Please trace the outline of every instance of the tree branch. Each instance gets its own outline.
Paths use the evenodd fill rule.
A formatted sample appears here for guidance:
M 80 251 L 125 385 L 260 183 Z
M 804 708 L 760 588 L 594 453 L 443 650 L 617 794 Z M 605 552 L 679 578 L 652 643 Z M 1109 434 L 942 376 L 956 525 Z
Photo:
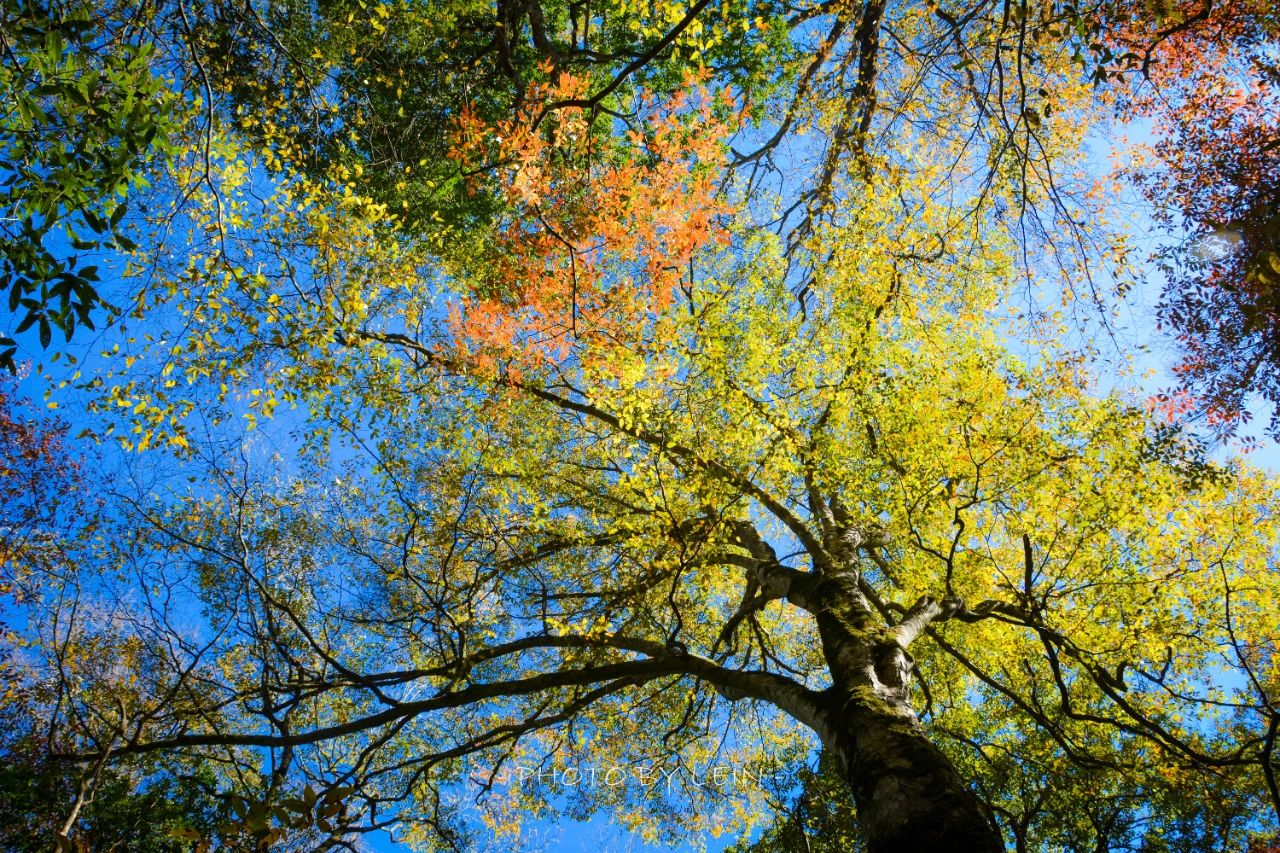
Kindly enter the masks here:
M 428 713 L 465 707 L 489 700 L 521 697 L 561 688 L 622 681 L 638 685 L 662 677 L 674 675 L 692 676 L 706 682 L 727 698 L 749 698 L 770 703 L 822 735 L 826 725 L 819 694 L 776 673 L 731 670 L 698 655 L 674 651 L 664 643 L 640 638 L 604 635 L 599 637 L 536 635 L 479 652 L 468 660 L 471 664 L 531 649 L 574 649 L 609 648 L 649 655 L 644 659 L 558 670 L 523 678 L 475 684 L 456 690 L 446 690 L 424 700 L 396 704 L 384 710 L 339 724 L 291 734 L 245 734 L 219 733 L 180 735 L 148 742 L 133 742 L 114 749 L 117 756 L 203 746 L 243 746 L 277 748 L 317 743 L 366 731 Z M 101 760 L 101 753 L 57 756 L 81 762 Z

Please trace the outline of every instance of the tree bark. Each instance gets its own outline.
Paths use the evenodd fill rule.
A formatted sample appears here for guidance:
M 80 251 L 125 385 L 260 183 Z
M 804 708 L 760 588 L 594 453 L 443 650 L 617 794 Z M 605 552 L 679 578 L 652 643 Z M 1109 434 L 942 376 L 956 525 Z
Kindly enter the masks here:
M 831 574 L 815 589 L 816 616 L 832 681 L 824 738 L 840 759 L 856 805 L 860 825 L 870 853 L 1002 853 L 1005 847 L 990 813 L 941 750 L 928 739 L 910 704 L 911 657 L 905 647 L 943 609 L 937 602 L 924 597 L 898 625 L 888 627 L 860 593 L 856 572 L 848 571 Z
M 965 783 L 946 756 L 927 738 L 915 719 L 907 720 L 886 707 L 854 702 L 833 720 L 837 747 L 855 801 L 859 822 L 870 853 L 970 853 L 1002 853 L 1005 847 L 983 804 Z

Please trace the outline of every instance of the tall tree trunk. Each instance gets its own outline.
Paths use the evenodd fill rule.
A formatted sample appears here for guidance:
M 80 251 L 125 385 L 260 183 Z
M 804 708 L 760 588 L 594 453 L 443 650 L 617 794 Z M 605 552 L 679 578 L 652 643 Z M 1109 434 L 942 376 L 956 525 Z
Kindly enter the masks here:
M 833 685 L 829 693 L 827 741 L 840 758 L 856 804 L 860 824 L 870 853 L 1000 853 L 1005 847 L 988 809 L 967 785 L 945 754 L 928 739 L 909 702 L 912 660 L 905 647 L 929 621 L 923 617 L 917 626 L 905 619 L 898 626 L 887 626 L 868 606 L 858 587 L 856 573 L 847 571 L 828 576 L 815 591 L 816 616 Z M 920 612 L 927 618 L 941 609 L 931 599 L 922 599 Z
M 1002 853 L 1004 846 L 983 804 L 969 788 L 948 759 L 925 735 L 918 723 L 872 703 L 851 703 L 835 718 L 837 749 L 856 803 L 858 819 L 870 853 Z

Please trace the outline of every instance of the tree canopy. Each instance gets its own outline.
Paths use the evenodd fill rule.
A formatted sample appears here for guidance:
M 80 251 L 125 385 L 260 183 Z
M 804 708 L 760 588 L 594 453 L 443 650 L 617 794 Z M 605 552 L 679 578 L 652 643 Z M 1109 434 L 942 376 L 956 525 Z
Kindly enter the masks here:
M 40 425 L 6 396 L 0 489 L 60 494 L 0 530 L 11 732 L 4 745 L 13 817 L 70 849 L 110 843 L 138 810 L 169 802 L 155 849 L 336 849 L 379 829 L 423 848 L 455 849 L 551 816 L 607 815 L 647 839 L 676 842 L 730 830 L 762 850 L 1234 849 L 1265 841 L 1278 824 L 1276 481 L 1243 458 L 1214 456 L 1195 415 L 1222 435 L 1240 426 L 1246 391 L 1268 392 L 1267 313 L 1235 338 L 1187 307 L 1196 292 L 1258 307 L 1268 298 L 1265 152 L 1228 175 L 1229 146 L 1275 131 L 1269 100 L 1234 110 L 1239 86 L 1267 86 L 1276 26 L 1269 9 L 1061 3 L 507 3 L 186 4 L 84 9 L 96 33 L 128 32 L 131 78 L 103 76 L 26 38 L 26 51 L 72 67 L 57 85 L 10 74 L 38 110 L 4 132 L 29 148 L 10 195 L 39 212 L 15 239 L 61 263 L 41 230 L 76 215 L 113 247 L 115 320 L 86 351 L 60 350 L 41 376 L 69 423 Z M 1183 388 L 1144 400 L 1108 311 L 1150 271 L 1124 207 L 1142 194 L 1174 235 L 1157 258 L 1171 273 L 1163 310 L 1189 349 Z M 1136 117 L 1153 119 L 1156 138 L 1130 195 L 1090 148 Z M 128 116 L 101 103 L 165 103 L 148 121 L 56 134 L 51 104 L 85 100 L 94 117 Z M 85 325 L 103 294 L 90 278 L 76 305 L 28 297 L 18 330 Z M 31 791 L 61 791 L 55 824 L 30 816 Z M 80 181 L 74 201 L 44 201 L 35 187 Z M 21 6 L 32 34 L 67 10 Z M 56 159 L 75 139 L 94 165 Z M 1247 57 L 1213 71 L 1198 56 Z M 1223 245 L 1193 263 L 1207 232 Z

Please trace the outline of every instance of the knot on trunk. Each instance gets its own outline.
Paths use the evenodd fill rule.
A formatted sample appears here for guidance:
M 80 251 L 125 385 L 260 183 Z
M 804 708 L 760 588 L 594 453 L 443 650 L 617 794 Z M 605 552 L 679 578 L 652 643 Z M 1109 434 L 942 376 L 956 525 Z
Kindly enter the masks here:
M 852 562 L 856 557 L 857 550 L 861 548 L 867 549 L 885 547 L 891 543 L 891 536 L 887 530 L 875 524 L 849 524 L 839 524 L 835 531 L 835 540 L 831 545 L 831 550 L 842 562 Z
M 941 610 L 937 620 L 941 621 L 950 620 L 967 609 L 964 600 L 960 596 L 952 595 L 944 598 L 941 603 Z
M 893 698 L 900 700 L 905 698 L 904 694 L 908 687 L 914 667 L 914 658 L 896 641 L 877 646 L 874 651 L 873 663 L 876 678 L 880 685 L 893 693 Z
M 754 580 L 758 586 L 762 595 L 768 600 L 784 599 L 788 594 L 791 586 L 791 577 L 783 571 L 777 571 L 778 563 L 771 564 L 761 563 L 756 565 L 754 571 L 748 571 L 748 580 Z

